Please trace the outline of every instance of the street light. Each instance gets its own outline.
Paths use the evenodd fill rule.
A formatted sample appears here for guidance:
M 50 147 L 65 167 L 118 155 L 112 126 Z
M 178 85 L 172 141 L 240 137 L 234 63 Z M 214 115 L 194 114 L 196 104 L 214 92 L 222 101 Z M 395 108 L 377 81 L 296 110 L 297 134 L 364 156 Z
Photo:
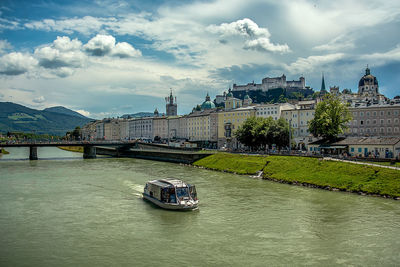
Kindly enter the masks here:
M 292 119 L 290 119 L 289 122 L 289 155 L 291 152 L 291 129 Z

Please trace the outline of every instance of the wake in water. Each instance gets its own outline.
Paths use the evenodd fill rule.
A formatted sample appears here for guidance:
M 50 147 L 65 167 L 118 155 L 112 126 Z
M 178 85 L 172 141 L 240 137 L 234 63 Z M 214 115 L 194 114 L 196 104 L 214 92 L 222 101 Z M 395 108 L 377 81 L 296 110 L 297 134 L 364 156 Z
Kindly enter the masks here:
M 144 186 L 140 184 L 136 184 L 128 180 L 126 180 L 122 182 L 125 184 L 123 185 L 127 185 L 126 186 L 134 191 L 133 195 L 134 195 L 141 198 L 142 197 L 142 193 L 144 188 Z

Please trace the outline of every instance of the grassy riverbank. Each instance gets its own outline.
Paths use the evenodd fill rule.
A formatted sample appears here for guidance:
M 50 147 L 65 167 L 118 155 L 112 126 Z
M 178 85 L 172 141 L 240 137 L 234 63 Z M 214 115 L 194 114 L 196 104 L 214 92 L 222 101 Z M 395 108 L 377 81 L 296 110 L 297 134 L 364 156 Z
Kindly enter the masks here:
M 223 170 L 233 172 L 240 174 L 253 174 L 259 170 L 264 170 L 264 178 L 284 183 L 297 184 L 333 190 L 339 190 L 394 197 L 400 197 L 400 171 L 391 169 L 341 162 L 331 161 L 327 161 L 315 158 L 298 157 L 290 156 L 250 156 L 219 153 L 195 162 L 194 165 L 217 170 Z
M 259 156 L 245 155 L 241 155 L 225 153 L 217 153 L 197 161 L 192 165 L 220 171 L 225 171 L 240 174 L 254 174 L 258 171 L 263 169 L 267 161 L 267 157 Z
M 63 150 L 74 152 L 84 153 L 83 152 L 83 147 L 81 146 L 59 146 L 58 148 L 62 149 Z
M 1 148 L 0 151 L 0 153 L 6 155 L 4 154 L 8 154 L 10 153 L 3 148 Z

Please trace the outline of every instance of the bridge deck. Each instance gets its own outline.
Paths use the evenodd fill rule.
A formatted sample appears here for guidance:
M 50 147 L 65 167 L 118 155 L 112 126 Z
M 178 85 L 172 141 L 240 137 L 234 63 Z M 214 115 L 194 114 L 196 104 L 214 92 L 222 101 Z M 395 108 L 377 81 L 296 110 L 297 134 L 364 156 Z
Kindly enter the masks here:
M 132 141 L 128 142 L 37 142 L 5 143 L 0 143 L 0 147 L 47 147 L 68 146 L 131 146 L 136 145 L 136 141 Z

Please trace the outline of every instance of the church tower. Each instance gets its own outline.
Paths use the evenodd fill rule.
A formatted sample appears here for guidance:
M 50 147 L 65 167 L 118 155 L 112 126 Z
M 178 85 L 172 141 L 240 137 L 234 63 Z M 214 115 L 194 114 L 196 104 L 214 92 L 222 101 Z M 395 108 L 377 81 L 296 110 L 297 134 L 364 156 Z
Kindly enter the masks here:
M 377 79 L 375 76 L 371 75 L 370 70 L 367 65 L 367 67 L 365 71 L 365 75 L 360 79 L 358 89 L 358 94 L 363 97 L 374 99 L 376 99 L 379 94 L 379 87 Z
M 169 116 L 176 116 L 177 114 L 177 109 L 176 96 L 174 100 L 174 98 L 172 93 L 172 89 L 171 88 L 170 95 L 170 96 L 165 98 L 166 102 L 166 115 Z
M 322 74 L 322 82 L 320 92 L 321 95 L 323 95 L 327 94 L 326 86 L 325 85 L 324 74 Z

